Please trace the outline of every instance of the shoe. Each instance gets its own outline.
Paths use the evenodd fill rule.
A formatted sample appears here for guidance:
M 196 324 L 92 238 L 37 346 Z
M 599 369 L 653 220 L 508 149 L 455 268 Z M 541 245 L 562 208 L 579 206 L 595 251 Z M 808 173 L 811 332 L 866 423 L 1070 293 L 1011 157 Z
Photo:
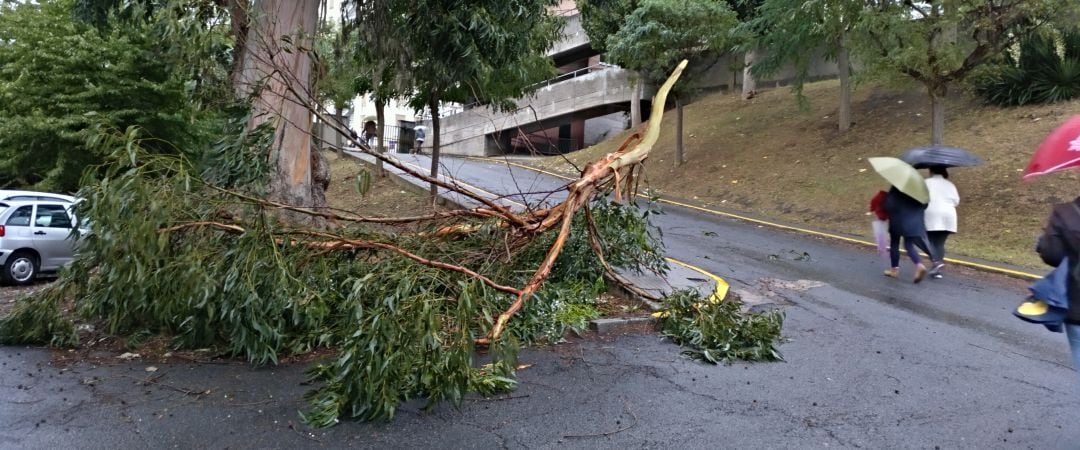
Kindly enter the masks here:
M 913 283 L 920 283 L 924 277 L 926 275 L 927 271 L 926 267 L 919 263 L 916 267 L 915 276 L 914 274 Z
M 936 279 L 943 279 L 943 274 L 939 273 L 933 273 L 935 274 L 931 274 L 931 278 Z
M 935 275 L 940 274 L 940 273 L 944 266 L 944 263 L 935 263 L 933 267 L 929 272 L 930 275 Z
M 888 277 L 894 278 L 898 278 L 899 276 L 899 268 L 890 268 L 892 269 L 887 269 L 884 271 L 884 275 Z

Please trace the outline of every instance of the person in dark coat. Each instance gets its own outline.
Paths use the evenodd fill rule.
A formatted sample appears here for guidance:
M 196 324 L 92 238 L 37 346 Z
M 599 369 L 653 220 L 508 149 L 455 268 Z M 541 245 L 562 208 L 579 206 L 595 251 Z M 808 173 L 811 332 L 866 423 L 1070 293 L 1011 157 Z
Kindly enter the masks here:
M 1068 273 L 1072 275 L 1080 261 L 1080 196 L 1071 202 L 1055 205 L 1036 247 L 1037 252 L 1045 264 L 1056 267 L 1067 257 L 1069 261 Z M 1065 330 L 1069 341 L 1075 368 L 1080 371 L 1080 280 L 1074 276 L 1069 276 L 1066 284 L 1067 310 L 1065 322 Z
M 927 243 L 924 215 L 926 205 L 893 187 L 886 196 L 883 207 L 889 219 L 890 251 L 890 257 L 891 267 L 884 272 L 885 275 L 894 278 L 899 278 L 900 249 L 901 239 L 907 252 L 915 267 L 914 283 L 921 282 L 927 271 L 916 248 L 920 249 L 930 256 L 932 260 L 936 260 Z

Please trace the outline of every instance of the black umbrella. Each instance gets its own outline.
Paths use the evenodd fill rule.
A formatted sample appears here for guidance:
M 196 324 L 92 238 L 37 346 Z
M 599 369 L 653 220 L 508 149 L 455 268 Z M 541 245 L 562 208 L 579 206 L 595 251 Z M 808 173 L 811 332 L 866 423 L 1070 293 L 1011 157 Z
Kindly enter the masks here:
M 918 169 L 927 168 L 932 166 L 955 167 L 975 166 L 980 165 L 984 162 L 980 157 L 960 148 L 937 145 L 930 145 L 932 146 L 920 147 L 909 150 L 899 158 Z

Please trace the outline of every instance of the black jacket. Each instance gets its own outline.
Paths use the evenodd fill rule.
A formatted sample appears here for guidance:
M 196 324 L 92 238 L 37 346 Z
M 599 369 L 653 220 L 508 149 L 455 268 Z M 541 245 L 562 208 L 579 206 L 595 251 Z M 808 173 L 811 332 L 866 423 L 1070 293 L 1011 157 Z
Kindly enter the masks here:
M 883 204 L 883 208 L 889 216 L 889 233 L 907 237 L 921 237 L 927 234 L 924 220 L 926 205 L 893 187 L 888 193 Z
M 1072 202 L 1055 205 L 1051 213 L 1043 234 L 1039 239 L 1036 249 L 1042 259 L 1047 264 L 1056 268 L 1067 255 L 1070 264 L 1069 273 L 1073 274 L 1080 259 L 1080 213 L 1077 209 L 1080 205 L 1080 196 Z M 1066 321 L 1071 324 L 1080 324 L 1080 279 L 1074 276 L 1070 276 L 1067 286 L 1068 306 L 1068 313 Z

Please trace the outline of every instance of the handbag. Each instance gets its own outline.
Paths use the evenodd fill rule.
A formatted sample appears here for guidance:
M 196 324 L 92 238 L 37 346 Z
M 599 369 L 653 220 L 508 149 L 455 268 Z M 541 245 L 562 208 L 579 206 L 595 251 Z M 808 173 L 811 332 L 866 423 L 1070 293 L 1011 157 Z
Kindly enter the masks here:
M 1070 276 L 1069 261 L 1066 256 L 1055 269 L 1039 280 L 1035 281 L 1029 288 L 1030 296 L 1014 310 L 1013 314 L 1020 319 L 1028 322 L 1046 325 L 1052 331 L 1061 332 L 1061 325 L 1066 318 L 1067 306 L 1067 284 Z
M 883 257 L 888 256 L 888 247 L 889 243 L 888 230 L 888 222 L 880 219 L 874 219 L 871 223 L 877 249 L 878 255 Z

